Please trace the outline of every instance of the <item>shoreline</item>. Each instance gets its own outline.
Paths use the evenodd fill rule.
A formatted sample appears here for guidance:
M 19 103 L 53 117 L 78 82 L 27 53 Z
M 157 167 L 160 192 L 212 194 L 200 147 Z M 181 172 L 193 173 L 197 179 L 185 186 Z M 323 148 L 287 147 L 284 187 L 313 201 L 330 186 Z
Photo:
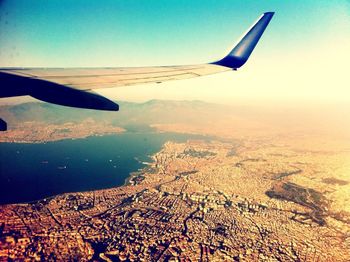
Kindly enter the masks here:
M 5 141 L 0 140 L 0 144 L 5 143 L 24 144 L 44 144 L 52 142 L 56 142 L 68 140 L 72 140 L 85 139 L 91 137 L 95 137 L 113 135 L 117 135 L 127 133 L 127 130 L 123 130 L 116 132 L 97 133 L 82 136 L 72 137 L 58 138 L 54 138 L 42 141 L 34 140 L 20 140 L 16 141 L 12 140 L 3 140 Z
M 158 151 L 155 152 L 151 155 L 147 155 L 148 159 L 143 161 L 136 159 L 137 163 L 143 165 L 136 170 L 129 173 L 123 181 L 124 182 L 114 186 L 83 190 L 75 191 L 64 192 L 56 194 L 45 196 L 34 200 L 4 203 L 0 203 L 0 206 L 13 205 L 23 205 L 34 204 L 43 201 L 49 201 L 54 198 L 58 196 L 77 193 L 82 193 L 95 191 L 106 190 L 128 186 L 134 186 L 138 184 L 145 179 L 145 174 L 147 173 L 154 172 L 155 166 L 154 167 L 155 160 L 154 156 L 160 152 L 164 149 L 164 145 L 170 141 L 174 141 L 171 139 L 164 141 Z M 119 134 L 109 134 L 105 136 L 111 135 L 113 136 L 128 133 L 124 132 Z M 25 143 L 28 144 L 45 144 L 45 142 L 41 143 Z M 191 138 L 186 138 L 186 141 L 191 140 Z M 57 142 L 56 140 L 51 142 Z M 15 144 L 14 142 L 9 144 Z M 18 144 L 24 144 L 23 142 Z M 92 137 L 97 137 L 95 136 L 89 136 Z M 85 137 L 81 139 L 86 139 Z M 63 140 L 68 140 L 67 138 Z

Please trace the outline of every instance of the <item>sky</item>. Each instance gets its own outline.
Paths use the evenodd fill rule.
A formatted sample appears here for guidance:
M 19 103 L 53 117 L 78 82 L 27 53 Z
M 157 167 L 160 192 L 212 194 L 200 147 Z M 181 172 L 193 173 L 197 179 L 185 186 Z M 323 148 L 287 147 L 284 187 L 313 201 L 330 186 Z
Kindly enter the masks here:
M 0 0 L 0 67 L 115 67 L 194 64 L 214 61 L 224 56 L 263 12 L 272 11 L 277 12 L 247 63 L 240 70 L 198 78 L 164 83 L 97 90 L 101 94 L 115 100 L 144 101 L 156 99 L 199 100 L 228 104 L 246 100 L 257 102 L 282 101 L 305 102 L 311 101 L 336 103 L 350 102 L 350 88 L 348 73 L 350 57 L 350 0 L 321 1 L 296 1 L 200 0 L 196 1 L 174 0 L 85 1 L 81 0 L 70 1 L 62 0 L 38 1 L 16 0 Z M 0 99 L 0 104 L 6 103 L 12 99 Z

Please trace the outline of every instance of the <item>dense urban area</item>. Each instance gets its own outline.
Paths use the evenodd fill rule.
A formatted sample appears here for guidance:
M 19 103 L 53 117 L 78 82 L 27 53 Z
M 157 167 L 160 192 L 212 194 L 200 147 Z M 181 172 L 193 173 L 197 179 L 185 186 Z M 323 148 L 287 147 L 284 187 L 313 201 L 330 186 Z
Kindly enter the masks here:
M 152 156 L 153 161 L 144 168 L 132 174 L 124 186 L 109 189 L 62 194 L 31 203 L 0 205 L 0 261 L 36 260 L 41 261 L 187 261 L 350 261 L 350 145 L 342 137 L 314 131 L 306 132 L 284 128 L 286 132 L 271 125 L 261 126 L 245 119 L 240 122 L 236 119 L 228 119 L 233 125 L 225 124 L 223 119 L 209 120 L 218 124 L 161 123 L 160 119 L 152 126 L 160 132 L 167 131 L 216 135 L 218 139 L 190 140 L 183 143 L 167 142 L 160 151 Z
M 162 151 L 153 156 L 155 162 L 143 170 L 133 175 L 126 186 L 111 189 L 80 193 L 69 193 L 28 204 L 6 205 L 0 207 L 1 259 L 19 259 L 30 258 L 34 260 L 91 260 L 98 259 L 108 261 L 144 260 L 177 261 L 182 258 L 194 261 L 224 260 L 313 261 L 348 261 L 350 257 L 350 224 L 348 206 L 332 201 L 332 197 L 349 191 L 348 181 L 335 178 L 325 170 L 314 179 L 314 175 L 328 160 L 335 166 L 337 162 L 332 154 L 303 152 L 296 155 L 292 150 L 263 142 L 235 143 L 189 141 L 185 143 L 166 143 Z M 350 153 L 345 153 L 338 157 L 350 158 Z M 349 202 L 349 195 L 344 195 L 345 201 Z M 301 185 L 308 185 L 314 189 Z

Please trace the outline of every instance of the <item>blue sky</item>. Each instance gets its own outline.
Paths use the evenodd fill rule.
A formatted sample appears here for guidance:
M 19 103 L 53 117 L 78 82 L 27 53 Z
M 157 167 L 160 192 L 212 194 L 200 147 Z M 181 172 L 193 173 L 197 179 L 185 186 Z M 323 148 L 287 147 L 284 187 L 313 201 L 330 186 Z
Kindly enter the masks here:
M 223 89 L 220 93 L 232 92 L 232 99 L 236 97 L 266 96 L 273 97 L 312 97 L 318 89 L 304 92 L 300 85 L 305 82 L 312 85 L 314 77 L 318 75 L 317 85 L 324 83 L 337 85 L 341 94 L 347 91 L 345 84 L 344 66 L 349 57 L 350 23 L 350 1 L 222 1 L 216 0 L 186 1 L 174 0 L 82 1 L 6 0 L 0 2 L 0 67 L 18 66 L 23 67 L 69 67 L 130 66 L 190 64 L 211 61 L 221 57 L 263 12 L 275 10 L 276 14 L 262 39 L 244 69 L 243 76 L 236 76 L 237 80 L 225 73 L 216 80 L 209 76 L 203 80 L 187 80 L 169 84 L 169 91 L 157 91 L 157 87 L 148 85 L 153 92 L 164 96 L 158 98 L 201 99 L 214 98 L 222 101 L 218 92 L 213 93 L 211 84 L 220 83 Z M 128 99 L 142 99 L 142 95 L 150 92 L 141 88 L 133 92 L 119 90 L 113 94 L 106 90 L 106 95 L 120 94 Z M 293 92 L 289 89 L 280 91 L 288 76 L 294 79 Z M 325 85 L 321 90 L 320 98 L 327 98 L 332 91 Z M 328 78 L 322 79 L 322 67 L 327 67 Z M 194 86 L 202 86 L 202 98 L 198 91 Z M 270 79 L 276 79 L 276 73 L 279 79 L 274 85 Z M 262 84 L 267 92 L 259 92 Z M 310 78 L 304 73 L 310 70 Z M 147 95 L 145 99 L 154 98 Z M 181 85 L 180 92 L 176 88 Z M 187 90 L 190 85 L 191 93 Z M 339 83 L 334 83 L 335 78 Z

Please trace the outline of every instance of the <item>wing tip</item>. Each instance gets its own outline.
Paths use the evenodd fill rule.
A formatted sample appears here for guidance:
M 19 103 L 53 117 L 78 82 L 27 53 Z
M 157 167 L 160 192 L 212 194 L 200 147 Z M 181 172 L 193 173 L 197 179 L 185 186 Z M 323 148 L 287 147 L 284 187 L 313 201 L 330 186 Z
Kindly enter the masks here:
M 272 18 L 275 12 L 270 11 L 262 14 L 259 18 L 242 38 L 238 43 L 230 52 L 227 56 L 220 60 L 211 64 L 219 65 L 235 69 L 239 68 L 245 64 L 257 44 Z

